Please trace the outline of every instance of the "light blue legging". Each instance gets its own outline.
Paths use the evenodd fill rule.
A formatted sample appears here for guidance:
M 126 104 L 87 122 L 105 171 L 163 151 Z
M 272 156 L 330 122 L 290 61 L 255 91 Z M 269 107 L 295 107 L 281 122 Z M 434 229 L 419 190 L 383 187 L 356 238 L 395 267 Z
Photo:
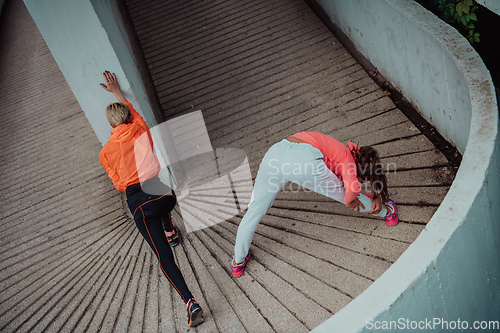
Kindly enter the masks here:
M 323 155 L 320 150 L 306 143 L 294 143 L 284 139 L 271 147 L 265 155 L 259 167 L 248 209 L 238 228 L 235 246 L 235 254 L 234 259 L 236 263 L 243 262 L 249 250 L 250 244 L 258 224 L 273 203 L 277 195 L 283 188 L 290 181 L 310 190 L 321 194 L 343 203 L 345 192 L 343 184 L 333 172 L 327 168 L 323 160 Z M 357 197 L 366 208 L 360 208 L 360 212 L 366 212 L 371 210 L 373 200 L 365 195 L 361 194 Z M 387 215 L 387 210 L 384 205 L 382 209 L 376 216 L 383 217 Z

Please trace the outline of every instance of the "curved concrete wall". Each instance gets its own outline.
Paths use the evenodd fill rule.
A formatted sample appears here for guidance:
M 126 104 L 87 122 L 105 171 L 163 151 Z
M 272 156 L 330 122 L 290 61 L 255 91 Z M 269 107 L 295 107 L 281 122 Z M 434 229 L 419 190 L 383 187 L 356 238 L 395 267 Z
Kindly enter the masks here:
M 500 1 L 496 0 L 476 0 L 476 2 L 482 5 L 487 8 L 491 11 L 497 13 L 495 14 L 500 15 Z
M 500 318 L 500 222 L 500 149 L 498 129 L 498 107 L 490 75 L 479 56 L 459 33 L 412 0 L 383 0 L 375 1 L 353 0 L 320 0 L 319 2 L 335 24 L 348 36 L 362 54 L 370 60 L 388 80 L 406 96 L 429 122 L 433 124 L 445 138 L 455 144 L 463 154 L 463 160 L 453 185 L 439 208 L 419 237 L 390 269 L 369 288 L 338 313 L 316 328 L 313 332 L 359 332 L 379 330 L 384 332 L 399 329 L 443 330 L 471 327 L 475 324 L 490 325 L 485 331 L 493 331 Z

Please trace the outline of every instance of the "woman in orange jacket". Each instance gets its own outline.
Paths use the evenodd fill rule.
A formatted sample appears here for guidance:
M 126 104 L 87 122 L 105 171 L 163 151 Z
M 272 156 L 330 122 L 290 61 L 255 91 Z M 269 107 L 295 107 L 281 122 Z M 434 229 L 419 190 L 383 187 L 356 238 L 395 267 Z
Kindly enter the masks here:
M 128 205 L 133 216 L 138 229 L 158 258 L 161 269 L 174 288 L 180 295 L 186 304 L 188 315 L 188 324 L 193 327 L 203 322 L 203 310 L 193 297 L 186 284 L 181 272 L 175 262 L 171 248 L 179 243 L 178 233 L 172 225 L 170 213 L 176 204 L 176 199 L 174 191 L 161 182 L 157 175 L 160 170 L 160 164 L 153 150 L 153 142 L 149 128 L 143 119 L 121 93 L 115 74 L 107 71 L 103 74 L 107 84 L 100 84 L 107 91 L 113 93 L 119 102 L 110 104 L 106 109 L 106 117 L 113 128 L 109 140 L 102 149 L 99 156 L 101 165 L 105 168 L 115 187 L 120 191 L 126 193 Z

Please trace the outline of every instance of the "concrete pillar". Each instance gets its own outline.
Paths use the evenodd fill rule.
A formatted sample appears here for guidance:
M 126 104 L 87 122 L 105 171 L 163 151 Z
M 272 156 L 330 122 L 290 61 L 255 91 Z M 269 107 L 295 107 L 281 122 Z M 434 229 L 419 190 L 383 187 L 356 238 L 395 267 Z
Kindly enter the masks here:
M 138 71 L 129 40 L 116 2 L 111 0 L 92 1 L 88 0 L 49 0 L 45 1 L 31 0 L 23 0 L 77 100 L 102 144 L 107 142 L 111 128 L 105 117 L 104 110 L 107 105 L 115 100 L 113 95 L 104 91 L 98 83 L 103 82 L 102 72 L 106 70 L 116 73 L 123 92 L 126 97 L 145 118 L 150 127 L 156 125 L 156 120 Z
M 146 89 L 145 81 L 152 87 L 152 82 L 147 82 L 150 77 L 142 53 L 134 39 L 136 33 L 131 33 L 131 24 L 128 19 L 122 0 L 23 0 L 26 6 L 49 48 L 67 82 L 101 143 L 104 145 L 108 140 L 111 128 L 105 116 L 105 108 L 108 104 L 116 101 L 112 94 L 102 89 L 99 83 L 104 82 L 102 74 L 105 70 L 115 73 L 125 96 L 143 117 L 151 128 L 163 122 L 164 118 L 154 90 Z M 176 148 L 169 146 L 172 141 L 168 133 L 161 133 L 162 137 L 155 137 L 157 154 L 163 166 L 169 165 L 169 160 L 176 160 Z M 172 186 L 174 184 L 168 180 L 170 175 L 161 178 Z

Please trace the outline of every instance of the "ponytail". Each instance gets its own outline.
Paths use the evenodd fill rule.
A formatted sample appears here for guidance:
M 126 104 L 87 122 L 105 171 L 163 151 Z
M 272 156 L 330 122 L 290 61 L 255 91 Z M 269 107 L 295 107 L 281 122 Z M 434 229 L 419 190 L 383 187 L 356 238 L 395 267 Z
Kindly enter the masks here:
M 357 171 L 357 176 L 371 183 L 372 192 L 374 195 L 374 199 L 380 197 L 383 204 L 388 198 L 387 179 L 381 162 L 377 152 L 372 146 L 364 146 L 351 151 L 355 160 Z

